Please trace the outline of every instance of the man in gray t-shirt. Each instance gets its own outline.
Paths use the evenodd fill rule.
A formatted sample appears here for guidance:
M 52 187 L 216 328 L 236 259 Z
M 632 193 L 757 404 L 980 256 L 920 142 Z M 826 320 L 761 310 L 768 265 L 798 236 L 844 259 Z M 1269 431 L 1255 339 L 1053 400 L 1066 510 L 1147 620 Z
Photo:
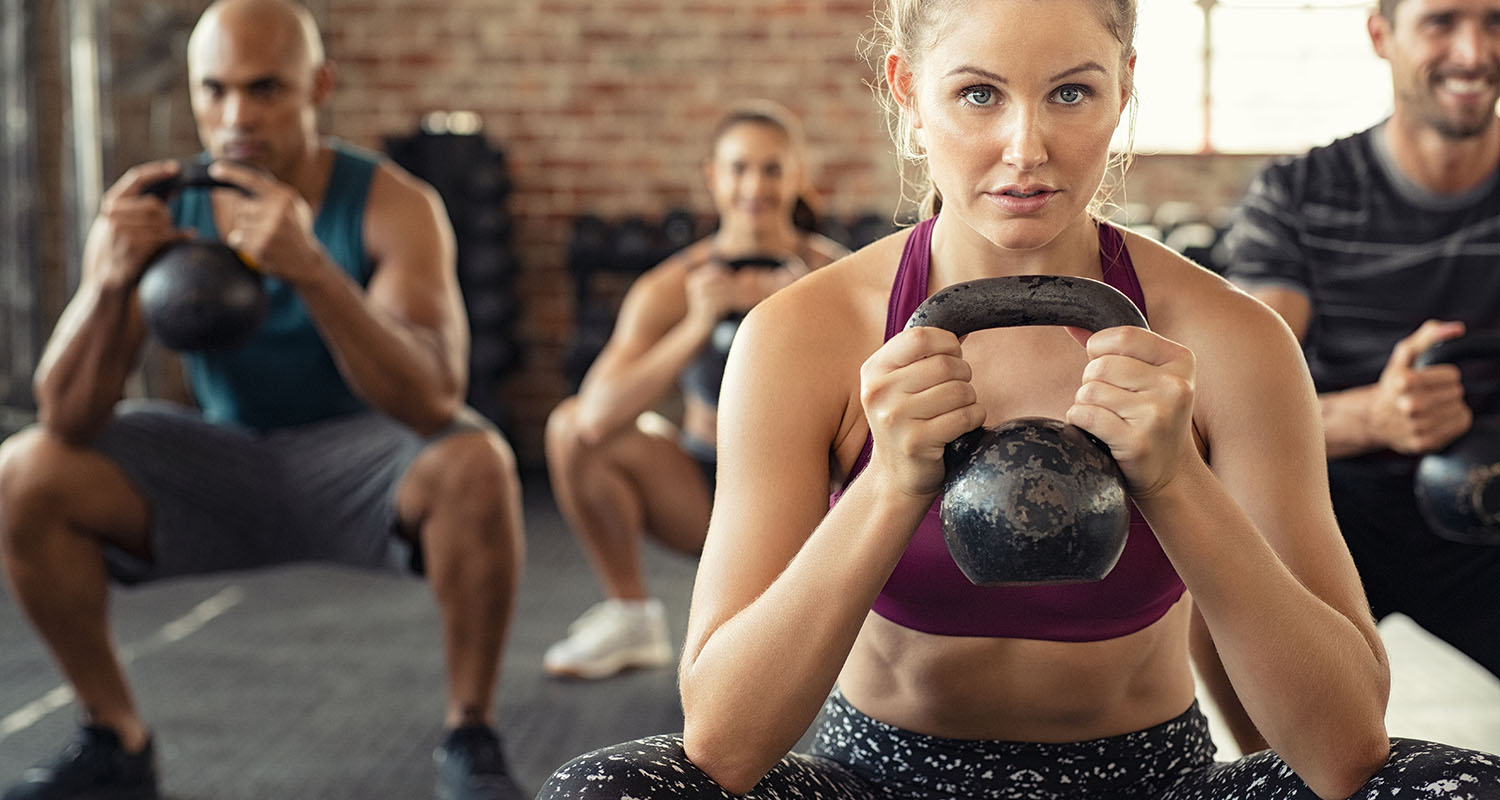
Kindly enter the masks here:
M 1457 543 L 1433 533 L 1417 511 L 1412 479 L 1419 456 L 1440 450 L 1469 430 L 1476 412 L 1486 416 L 1499 391 L 1478 391 L 1485 365 L 1442 365 L 1415 370 L 1412 360 L 1429 346 L 1471 331 L 1500 330 L 1500 129 L 1494 112 L 1500 92 L 1500 0 L 1456 4 L 1437 0 L 1382 0 L 1368 25 L 1375 52 L 1391 63 L 1395 104 L 1391 118 L 1368 130 L 1269 166 L 1253 183 L 1235 214 L 1225 242 L 1226 275 L 1279 312 L 1302 342 L 1322 404 L 1334 508 L 1378 619 L 1400 611 L 1500 675 L 1500 547 Z M 1243 749 L 1264 744 L 1242 713 L 1209 648 L 1196 647 L 1205 678 Z

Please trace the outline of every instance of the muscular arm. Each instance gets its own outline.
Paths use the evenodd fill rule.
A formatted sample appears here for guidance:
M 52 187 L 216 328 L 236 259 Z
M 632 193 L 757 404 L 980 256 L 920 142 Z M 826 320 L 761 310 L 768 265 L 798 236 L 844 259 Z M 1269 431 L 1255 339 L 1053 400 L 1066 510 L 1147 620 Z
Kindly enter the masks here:
M 1317 395 L 1328 459 L 1344 458 L 1387 449 L 1403 452 L 1425 452 L 1440 446 L 1466 430 L 1473 416 L 1462 401 L 1462 389 L 1456 369 L 1447 364 L 1420 370 L 1409 369 L 1411 357 L 1437 340 L 1462 333 L 1462 326 L 1429 322 L 1397 346 L 1378 383 Z M 1192 634 L 1194 659 L 1198 672 L 1242 752 L 1251 752 L 1271 746 L 1242 704 L 1222 662 L 1220 651 L 1197 609 Z M 1280 315 L 1298 339 L 1305 337 L 1312 305 L 1303 293 L 1287 289 L 1262 287 L 1251 292 Z M 1326 468 L 1321 477 L 1326 483 Z
M 216 175 L 252 189 L 257 203 L 233 222 L 227 241 L 247 253 L 262 269 L 293 284 L 351 389 L 373 407 L 421 432 L 432 432 L 447 424 L 462 402 L 467 380 L 468 330 L 456 277 L 454 235 L 436 191 L 389 164 L 380 165 L 371 182 L 364 219 L 364 244 L 375 265 L 370 285 L 364 290 L 338 268 L 311 235 L 311 213 L 290 188 L 246 168 L 220 162 L 213 166 Z
M 1270 315 L 1226 291 L 1223 307 L 1201 318 L 1221 321 L 1218 334 L 1190 336 L 1198 357 L 1199 419 L 1210 447 L 1212 474 L 1201 468 L 1186 472 L 1178 489 L 1137 501 L 1193 595 L 1202 623 L 1195 646 L 1202 667 L 1203 645 L 1216 647 L 1223 671 L 1258 732 L 1321 797 L 1348 797 L 1385 759 L 1389 744 L 1383 725 L 1389 679 L 1383 648 L 1330 507 L 1317 401 L 1293 336 Z
M 726 375 L 720 418 L 721 455 L 719 492 L 695 585 L 680 678 L 685 717 L 684 744 L 688 757 L 730 792 L 745 793 L 797 742 L 825 700 L 875 598 L 927 506 L 897 497 L 868 470 L 831 511 L 827 507 L 828 448 L 835 435 L 849 387 L 838 396 L 812 348 L 797 344 L 788 327 L 769 324 L 756 311 L 743 324 Z M 754 378 L 768 369 L 778 373 L 776 382 Z
M 351 389 L 374 407 L 420 431 L 429 432 L 445 426 L 462 403 L 466 391 L 469 333 L 456 277 L 454 236 L 440 199 L 433 189 L 383 167 L 372 182 L 365 222 L 366 246 L 376 263 L 373 278 L 364 293 L 340 270 L 322 271 L 322 279 L 297 287 Z
M 145 330 L 134 297 L 134 285 L 121 285 L 89 274 L 93 271 L 86 266 L 80 287 L 64 311 L 42 355 L 32 382 L 40 421 L 45 428 L 69 443 L 82 444 L 100 431 L 115 403 L 123 396 L 125 384 L 139 358 Z
M 1362 454 L 1383 448 L 1371 433 L 1369 422 L 1371 401 L 1374 395 L 1374 385 L 1369 385 L 1338 392 L 1326 392 L 1318 395 L 1328 458 L 1341 458 Z M 1268 305 L 1284 319 L 1299 342 L 1305 339 L 1311 316 L 1312 307 L 1309 298 L 1301 292 L 1281 287 L 1264 287 L 1251 290 L 1251 294 Z
M 134 291 L 148 260 L 163 244 L 186 235 L 173 229 L 165 205 L 158 200 L 140 195 L 141 188 L 176 171 L 174 162 L 154 162 L 130 169 L 102 198 L 100 213 L 91 227 L 85 250 L 80 286 L 63 313 L 45 348 L 32 382 L 42 425 L 53 434 L 72 443 L 85 443 L 104 426 L 115 403 L 123 396 L 126 381 L 138 362 L 145 333 Z
M 862 341 L 879 342 L 877 327 L 860 334 L 853 309 L 873 298 L 851 300 L 849 283 L 806 277 L 827 292 L 788 292 L 773 298 L 750 314 L 731 353 L 719 419 L 721 450 L 719 491 L 695 586 L 679 681 L 685 715 L 684 746 L 689 758 L 730 792 L 747 792 L 791 747 L 811 723 L 831 689 L 879 593 L 942 484 L 944 444 L 983 421 L 956 336 L 933 328 L 906 330 L 870 356 Z M 876 442 L 869 464 L 832 510 L 828 508 L 829 459 L 848 416 L 855 381 Z M 868 355 L 857 377 L 851 366 Z
M 638 278 L 627 292 L 612 335 L 583 380 L 579 394 L 579 416 L 584 438 L 595 443 L 601 440 L 656 404 L 674 385 L 678 377 L 709 338 L 714 320 L 689 314 L 686 286 L 688 266 L 679 255 Z

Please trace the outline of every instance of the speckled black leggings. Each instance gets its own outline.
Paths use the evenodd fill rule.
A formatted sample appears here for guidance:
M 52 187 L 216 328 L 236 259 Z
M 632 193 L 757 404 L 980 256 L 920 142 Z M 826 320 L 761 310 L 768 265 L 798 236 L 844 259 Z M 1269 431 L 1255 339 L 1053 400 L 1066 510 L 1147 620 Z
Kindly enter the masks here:
M 945 739 L 902 730 L 863 715 L 835 693 L 824 707 L 811 753 L 787 755 L 746 797 L 768 800 L 799 798 L 878 800 L 901 798 L 985 798 L 991 800 L 1137 800 L 1274 800 L 1317 797 L 1269 750 L 1230 762 L 1216 762 L 1207 722 L 1195 705 L 1178 718 L 1139 732 L 1079 743 L 1049 744 Z M 672 798 L 676 799 L 733 798 L 685 757 L 680 736 L 657 736 L 589 753 L 564 765 L 543 785 L 537 800 L 569 798 Z M 1435 800 L 1494 800 L 1500 797 L 1500 758 L 1489 754 L 1415 740 L 1393 739 L 1391 760 L 1350 800 Z

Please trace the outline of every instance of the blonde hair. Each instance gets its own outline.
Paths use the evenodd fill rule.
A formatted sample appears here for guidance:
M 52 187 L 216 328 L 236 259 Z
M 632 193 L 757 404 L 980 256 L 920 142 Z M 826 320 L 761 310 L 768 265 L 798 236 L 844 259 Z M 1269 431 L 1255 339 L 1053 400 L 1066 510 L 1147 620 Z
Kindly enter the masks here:
M 935 44 L 943 20 L 956 4 L 956 0 L 887 0 L 887 9 L 875 13 L 875 28 L 863 42 L 865 58 L 874 67 L 877 77 L 873 88 L 886 117 L 887 125 L 902 167 L 902 200 L 910 199 L 905 189 L 914 185 L 920 196 L 919 219 L 935 215 L 941 207 L 941 197 L 926 171 L 914 179 L 907 168 L 925 162 L 926 154 L 918 140 L 910 117 L 896 100 L 885 71 L 885 57 L 892 52 L 901 53 L 915 74 L 923 58 Z M 1122 64 L 1134 56 L 1134 37 L 1137 19 L 1136 0 L 1094 0 L 1106 29 L 1123 45 Z M 1106 167 L 1106 178 L 1090 204 L 1090 212 L 1098 214 L 1121 183 L 1131 160 L 1136 109 L 1136 98 L 1133 85 L 1130 90 L 1127 144 L 1124 151 L 1112 154 Z

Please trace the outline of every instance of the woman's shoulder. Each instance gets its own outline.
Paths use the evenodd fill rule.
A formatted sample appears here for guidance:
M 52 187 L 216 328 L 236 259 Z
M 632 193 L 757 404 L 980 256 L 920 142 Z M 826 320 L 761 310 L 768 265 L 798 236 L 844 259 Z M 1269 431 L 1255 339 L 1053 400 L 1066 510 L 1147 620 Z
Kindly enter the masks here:
M 1281 320 L 1271 309 L 1220 275 L 1194 262 L 1158 241 L 1129 230 L 1122 230 L 1129 254 L 1144 295 L 1151 326 L 1166 335 L 1176 332 L 1235 330 L 1247 326 L 1254 330 L 1267 326 L 1282 326 Z
M 750 313 L 764 325 L 780 329 L 793 328 L 798 335 L 814 336 L 827 345 L 848 341 L 865 345 L 872 322 L 876 323 L 876 336 L 883 335 L 884 314 L 892 283 L 906 235 L 904 230 L 839 258 L 799 279 L 758 304 Z
M 1127 245 L 1146 301 L 1149 324 L 1155 332 L 1190 349 L 1196 358 L 1200 389 L 1208 398 L 1242 394 L 1250 387 L 1289 386 L 1306 378 L 1306 366 L 1299 344 L 1284 320 L 1271 308 L 1227 280 L 1150 238 L 1127 232 Z M 1204 413 L 1218 402 L 1205 404 Z
M 788 302 L 831 302 L 843 300 L 861 303 L 872 290 L 885 294 L 889 291 L 908 231 L 899 231 L 853 252 L 844 249 L 836 243 L 828 240 L 839 251 L 832 253 L 828 263 L 774 295 L 772 299 L 785 296 Z

